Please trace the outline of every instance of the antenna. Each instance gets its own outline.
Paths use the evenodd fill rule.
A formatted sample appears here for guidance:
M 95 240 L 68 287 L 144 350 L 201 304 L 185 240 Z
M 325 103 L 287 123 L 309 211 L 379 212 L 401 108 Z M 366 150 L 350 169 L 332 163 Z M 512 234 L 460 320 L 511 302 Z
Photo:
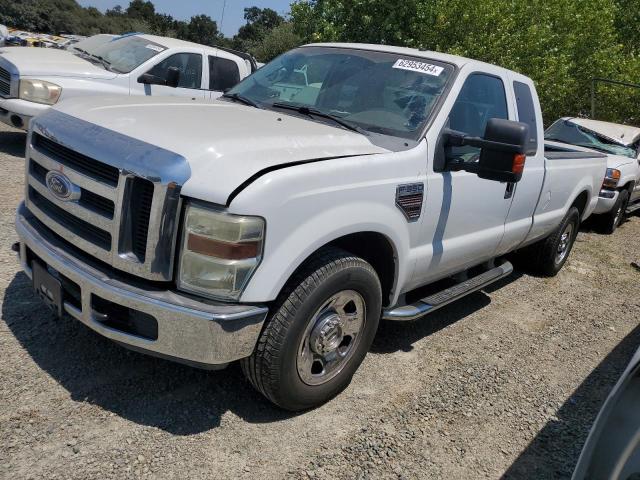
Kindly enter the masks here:
M 226 8 L 226 0 L 224 0 L 223 5 L 222 13 L 220 23 L 220 32 L 222 32 L 223 24 L 224 20 L 224 16 Z

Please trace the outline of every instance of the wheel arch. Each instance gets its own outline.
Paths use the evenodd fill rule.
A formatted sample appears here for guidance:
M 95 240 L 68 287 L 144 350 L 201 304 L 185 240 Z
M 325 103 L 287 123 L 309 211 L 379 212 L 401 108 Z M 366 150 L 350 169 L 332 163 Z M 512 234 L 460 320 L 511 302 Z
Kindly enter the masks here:
M 578 210 L 580 215 L 580 219 L 584 221 L 584 214 L 588 204 L 589 200 L 589 193 L 587 190 L 583 190 L 575 199 L 571 205 L 571 207 L 576 207 Z

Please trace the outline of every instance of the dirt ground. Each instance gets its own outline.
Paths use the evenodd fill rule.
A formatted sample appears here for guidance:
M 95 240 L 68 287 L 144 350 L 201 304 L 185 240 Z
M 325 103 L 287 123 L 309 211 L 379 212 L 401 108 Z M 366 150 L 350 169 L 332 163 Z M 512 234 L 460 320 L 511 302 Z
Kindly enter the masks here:
M 389 478 L 569 478 L 592 422 L 609 391 L 640 344 L 640 274 L 629 263 L 640 260 L 640 217 L 633 217 L 611 237 L 583 230 L 567 265 L 555 279 L 541 279 L 517 272 L 507 279 L 412 324 L 383 323 L 371 351 L 348 389 L 328 405 L 297 416 L 277 410 L 251 389 L 235 365 L 221 372 L 205 372 L 127 351 L 70 319 L 56 320 L 35 297 L 10 248 L 16 237 L 13 226 L 14 211 L 23 194 L 25 134 L 0 126 L 0 287 L 2 310 L 0 332 L 0 479 L 172 478 L 312 478 L 316 479 Z

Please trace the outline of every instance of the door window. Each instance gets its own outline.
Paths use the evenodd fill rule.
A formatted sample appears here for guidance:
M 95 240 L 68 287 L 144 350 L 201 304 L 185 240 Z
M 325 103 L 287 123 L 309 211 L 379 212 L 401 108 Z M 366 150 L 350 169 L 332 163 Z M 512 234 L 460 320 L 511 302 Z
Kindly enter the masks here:
M 503 81 L 497 77 L 484 74 L 472 74 L 467 78 L 449 115 L 449 128 L 476 137 L 483 137 L 488 120 L 492 118 L 508 119 L 508 113 L 505 89 Z M 461 147 L 450 147 L 448 158 L 462 161 L 477 161 L 480 153 L 480 148 L 468 146 Z
M 238 84 L 240 80 L 240 74 L 238 66 L 234 61 L 225 58 L 209 56 L 210 80 L 209 90 L 224 92 Z
M 519 121 L 525 123 L 529 126 L 529 138 L 527 150 L 527 155 L 536 155 L 538 145 L 537 130 L 537 121 L 534 103 L 530 87 L 524 83 L 515 81 L 513 85 L 515 94 Z
M 179 53 L 168 57 L 152 68 L 148 73 L 160 78 L 166 78 L 169 67 L 175 67 L 179 69 L 180 73 L 178 88 L 198 89 L 201 87 L 202 69 L 202 57 L 200 54 L 186 53 Z

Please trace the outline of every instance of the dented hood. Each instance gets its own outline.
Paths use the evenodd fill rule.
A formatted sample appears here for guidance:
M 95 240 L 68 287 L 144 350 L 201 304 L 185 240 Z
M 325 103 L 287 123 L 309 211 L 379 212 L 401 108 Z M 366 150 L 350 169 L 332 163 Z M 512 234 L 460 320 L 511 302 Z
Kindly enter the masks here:
M 63 136 L 67 145 L 73 148 L 73 135 L 82 135 L 83 131 L 95 135 L 97 127 L 100 131 L 101 142 L 107 142 L 110 134 L 129 137 L 135 141 L 147 143 L 150 150 L 158 148 L 174 153 L 186 160 L 190 169 L 190 175 L 182 190 L 184 195 L 225 205 L 230 194 L 252 176 L 274 167 L 317 159 L 383 153 L 389 151 L 373 144 L 366 136 L 327 124 L 311 121 L 275 111 L 263 110 L 225 101 L 192 101 L 176 98 L 114 97 L 97 99 L 80 98 L 68 100 L 55 107 L 53 114 L 60 112 L 69 120 L 48 126 L 53 136 Z M 47 121 L 46 113 L 42 120 Z

